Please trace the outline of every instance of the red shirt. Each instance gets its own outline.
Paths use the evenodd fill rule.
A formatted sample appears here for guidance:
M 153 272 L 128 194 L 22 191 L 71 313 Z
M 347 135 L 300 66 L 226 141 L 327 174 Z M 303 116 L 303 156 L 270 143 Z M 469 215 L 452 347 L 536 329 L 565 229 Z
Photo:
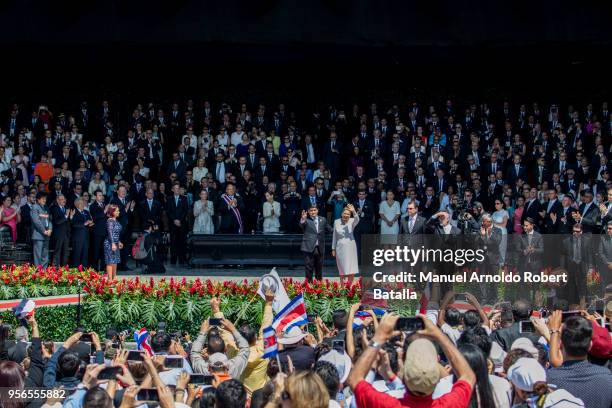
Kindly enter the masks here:
M 461 380 L 456 382 L 453 386 L 451 392 L 435 400 L 432 399 L 431 395 L 423 397 L 413 395 L 407 392 L 402 399 L 397 399 L 384 393 L 376 391 L 370 384 L 363 380 L 355 387 L 354 393 L 357 407 L 362 408 L 391 408 L 396 407 L 423 408 L 427 407 L 440 408 L 467 408 L 470 400 L 472 388 L 468 382 Z

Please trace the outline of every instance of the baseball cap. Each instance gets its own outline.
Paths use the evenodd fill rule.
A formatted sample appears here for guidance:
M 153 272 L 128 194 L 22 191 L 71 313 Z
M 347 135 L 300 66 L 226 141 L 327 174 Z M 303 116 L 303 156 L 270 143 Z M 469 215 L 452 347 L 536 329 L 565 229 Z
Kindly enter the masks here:
M 209 361 L 208 361 L 210 366 L 216 366 L 227 365 L 229 361 L 228 357 L 223 353 L 217 352 L 209 356 Z
M 588 354 L 593 357 L 603 359 L 607 359 L 612 358 L 612 339 L 606 328 L 600 326 L 596 323 L 592 321 L 592 328 L 593 326 L 591 345 Z
M 534 346 L 532 341 L 525 337 L 520 337 L 513 342 L 511 346 L 511 350 L 520 349 L 526 351 L 532 355 L 535 360 L 539 357 L 539 353 L 538 349 Z
M 413 341 L 409 346 L 406 352 L 403 374 L 403 379 L 406 386 L 411 392 L 417 392 L 424 395 L 431 395 L 440 379 L 440 369 L 438 361 L 438 355 L 435 346 L 431 341 L 421 338 Z
M 347 380 L 352 367 L 352 363 L 350 358 L 347 353 L 341 353 L 336 350 L 332 350 L 325 354 L 320 357 L 319 361 L 326 361 L 334 365 L 338 372 L 340 378 L 340 382 L 343 383 Z
M 534 385 L 539 382 L 546 382 L 546 374 L 545 370 L 542 366 L 536 359 L 523 357 L 517 360 L 508 370 L 507 379 L 519 389 L 530 392 L 533 391 Z
M 490 355 L 489 355 L 494 365 L 494 371 L 497 373 L 503 372 L 503 362 L 507 354 L 503 349 L 498 343 L 494 341 L 491 348 Z
M 302 332 L 302 330 L 298 326 L 294 326 L 284 333 L 282 337 L 278 339 L 278 343 L 286 345 L 296 344 L 297 343 L 304 338 L 307 334 Z

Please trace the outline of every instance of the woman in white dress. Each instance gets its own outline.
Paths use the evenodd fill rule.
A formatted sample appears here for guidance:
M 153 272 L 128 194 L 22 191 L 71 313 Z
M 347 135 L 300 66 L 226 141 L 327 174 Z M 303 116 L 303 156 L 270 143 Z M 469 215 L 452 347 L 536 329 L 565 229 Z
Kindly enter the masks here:
M 386 194 L 386 200 L 380 203 L 379 214 L 381 219 L 380 223 L 381 223 L 380 233 L 381 237 L 381 244 L 386 245 L 397 244 L 397 237 L 399 233 L 399 224 L 398 220 L 401 213 L 399 203 L 394 200 L 394 192 L 390 189 Z
M 263 233 L 279 233 L 280 223 L 279 219 L 281 212 L 281 207 L 279 202 L 274 201 L 274 195 L 266 191 L 265 196 L 266 200 L 263 205 Z
M 194 203 L 194 213 L 195 219 L 193 229 L 193 234 L 214 234 L 214 225 L 211 217 L 214 215 L 214 206 L 212 202 L 208 200 L 208 194 L 206 190 L 202 190 L 200 193 L 200 199 Z
M 354 275 L 358 274 L 358 256 L 355 238 L 353 232 L 359 221 L 359 217 L 353 205 L 349 204 L 344 208 L 340 218 L 334 221 L 332 248 L 332 256 L 336 257 L 337 266 L 340 278 L 341 284 L 352 284 Z
M 209 172 L 210 171 L 206 168 L 205 159 L 201 158 L 200 157 L 197 161 L 197 165 L 193 169 L 193 179 L 198 183 L 200 183 L 202 178 L 207 176 Z
M 503 265 L 505 264 L 506 251 L 507 251 L 508 234 L 507 224 L 509 219 L 509 214 L 505 207 L 504 202 L 500 199 L 495 199 L 495 207 L 496 211 L 492 215 L 492 219 L 495 227 L 501 231 L 502 237 L 499 245 L 500 253 L 500 264 Z

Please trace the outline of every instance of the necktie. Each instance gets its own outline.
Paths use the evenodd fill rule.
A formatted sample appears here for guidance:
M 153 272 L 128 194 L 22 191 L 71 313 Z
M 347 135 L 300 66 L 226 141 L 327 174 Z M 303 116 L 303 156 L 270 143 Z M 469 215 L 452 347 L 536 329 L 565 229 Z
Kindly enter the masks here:
M 409 232 L 412 233 L 415 221 L 414 217 L 411 217 L 409 221 Z
M 179 198 L 177 195 L 175 198 L 175 206 L 178 207 L 179 203 Z
M 152 208 L 152 200 L 148 200 L 149 209 L 151 212 Z
M 311 204 L 314 205 L 316 204 L 316 199 L 315 197 L 311 197 Z

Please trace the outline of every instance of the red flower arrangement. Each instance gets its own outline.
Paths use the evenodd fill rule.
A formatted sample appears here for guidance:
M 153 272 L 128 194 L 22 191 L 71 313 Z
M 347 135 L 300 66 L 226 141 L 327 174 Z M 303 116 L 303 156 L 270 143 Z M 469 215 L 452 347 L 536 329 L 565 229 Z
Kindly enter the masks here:
M 255 296 L 259 285 L 258 280 L 237 282 L 229 280 L 219 281 L 208 279 L 203 280 L 198 277 L 192 280 L 169 278 L 154 279 L 126 278 L 109 280 L 107 276 L 89 268 L 52 267 L 43 268 L 27 264 L 19 265 L 3 265 L 0 274 L 0 282 L 7 286 L 17 287 L 22 286 L 30 287 L 45 286 L 76 288 L 78 283 L 90 297 L 101 298 L 112 298 L 120 296 L 161 297 L 199 296 L 206 297 L 230 295 L 239 295 L 247 297 Z M 361 291 L 361 283 L 357 282 L 351 285 L 326 280 L 315 282 L 300 281 L 290 278 L 282 280 L 290 297 L 300 293 L 330 298 L 339 297 L 345 297 L 351 299 L 358 297 Z

